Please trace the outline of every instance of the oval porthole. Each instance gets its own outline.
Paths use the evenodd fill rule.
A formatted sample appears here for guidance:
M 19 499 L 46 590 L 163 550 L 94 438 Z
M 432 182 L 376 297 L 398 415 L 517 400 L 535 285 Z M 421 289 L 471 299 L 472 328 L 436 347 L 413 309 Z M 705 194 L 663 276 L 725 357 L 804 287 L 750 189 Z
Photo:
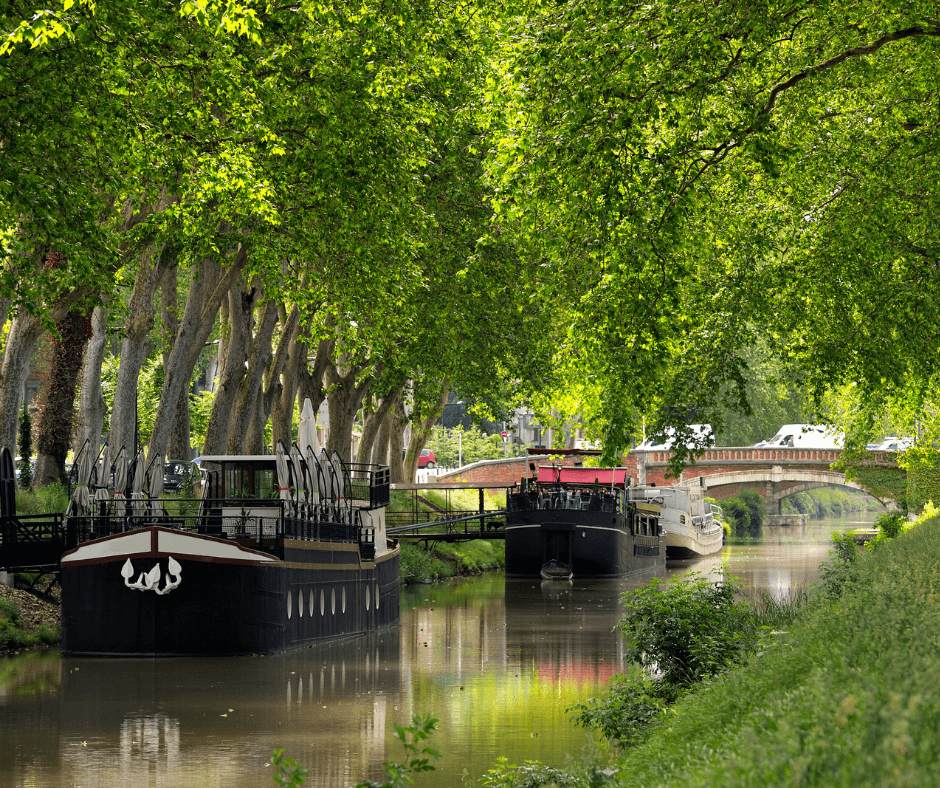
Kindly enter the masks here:
M 336 605 L 336 599 L 335 588 L 331 592 L 331 614 L 335 615 Z
M 345 613 L 346 609 L 346 591 L 345 587 L 343 587 L 342 592 L 342 612 Z
M 365 607 L 368 611 L 370 607 L 370 588 L 367 584 L 366 588 L 365 601 Z
M 375 609 L 378 610 L 380 605 L 380 598 L 377 583 L 374 588 Z
M 290 591 L 288 591 L 287 598 L 287 618 L 290 619 L 292 615 L 292 595 Z
M 320 599 L 320 610 L 321 616 L 324 615 L 325 609 L 325 599 L 324 592 L 321 588 Z
M 311 616 L 314 615 L 315 605 L 315 599 L 313 590 L 311 589 L 309 593 L 309 602 L 308 606 Z
M 299 617 L 303 618 L 304 612 L 304 597 L 302 591 L 298 595 L 298 609 Z

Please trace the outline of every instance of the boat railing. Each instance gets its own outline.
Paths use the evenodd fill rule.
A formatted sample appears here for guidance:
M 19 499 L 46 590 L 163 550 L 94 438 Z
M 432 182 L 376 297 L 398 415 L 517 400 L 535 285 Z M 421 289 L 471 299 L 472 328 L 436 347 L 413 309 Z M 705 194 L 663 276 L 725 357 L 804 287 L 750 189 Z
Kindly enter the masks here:
M 345 463 L 345 467 L 348 473 L 345 494 L 354 507 L 365 509 L 374 509 L 388 506 L 390 502 L 390 471 L 388 466 L 374 464 L 356 463 Z
M 620 511 L 620 496 L 606 491 L 596 491 L 589 489 L 565 489 L 561 490 L 541 490 L 512 493 L 507 494 L 507 511 L 512 512 L 534 510 L 550 510 L 593 511 L 607 513 L 616 513 Z
M 65 524 L 67 545 L 71 548 L 81 543 L 146 527 L 157 526 L 219 538 L 235 540 L 244 546 L 268 550 L 282 538 L 316 541 L 354 543 L 362 542 L 361 529 L 357 517 L 350 522 L 331 518 L 332 510 L 311 506 L 298 518 L 293 502 L 276 499 L 220 499 L 214 500 L 176 499 L 127 501 L 120 509 L 103 501 L 87 515 L 69 517 Z M 372 540 L 374 553 L 374 534 Z

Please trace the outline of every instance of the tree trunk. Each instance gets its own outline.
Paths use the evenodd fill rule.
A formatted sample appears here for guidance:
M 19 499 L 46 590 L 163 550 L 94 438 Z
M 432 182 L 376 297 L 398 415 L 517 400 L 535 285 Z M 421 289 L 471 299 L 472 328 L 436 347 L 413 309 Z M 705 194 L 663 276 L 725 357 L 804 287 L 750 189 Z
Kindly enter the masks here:
M 69 449 L 74 418 L 74 404 L 77 385 L 87 342 L 92 333 L 91 312 L 74 310 L 56 325 L 57 336 L 53 343 L 53 357 L 46 389 L 43 395 L 37 435 L 37 459 L 34 475 L 34 486 L 42 486 L 66 479 L 65 460 Z M 95 451 L 96 446 L 92 446 L 90 451 Z
M 112 408 L 109 443 L 110 462 L 113 462 L 123 446 L 132 457 L 137 448 L 137 392 L 140 371 L 151 351 L 149 335 L 154 325 L 154 295 L 162 275 L 161 250 L 155 243 L 149 243 L 141 255 L 139 268 L 129 301 L 124 340 L 121 349 L 119 371 Z
M 404 432 L 409 420 L 405 409 L 403 392 L 399 390 L 395 395 L 394 401 L 388 417 L 388 463 L 390 471 L 390 482 L 395 483 L 411 483 L 414 479 L 414 474 L 410 478 L 406 478 L 402 460 L 403 454 L 403 442 Z
M 329 433 L 327 449 L 331 454 L 335 450 L 345 462 L 350 460 L 352 426 L 364 398 L 375 379 L 373 376 L 368 376 L 357 382 L 366 364 L 355 364 L 345 368 L 343 373 L 339 365 L 328 364 L 324 374 L 324 382 L 326 386 L 329 415 Z
M 169 367 L 173 345 L 179 333 L 180 321 L 178 302 L 178 270 L 175 265 L 166 268 L 161 286 L 161 314 L 163 329 L 163 361 L 164 375 Z M 189 386 L 183 386 L 178 397 L 170 431 L 168 446 L 166 452 L 166 457 L 188 460 L 192 457 L 192 449 L 190 439 L 190 411 Z
M 227 268 L 212 260 L 203 260 L 198 271 L 194 271 L 186 303 L 176 338 L 164 369 L 164 384 L 157 412 L 149 450 L 154 456 L 166 454 L 176 411 L 180 397 L 188 397 L 192 374 L 206 341 L 211 333 L 221 304 L 239 276 L 247 260 L 246 249 L 241 249 Z
M 73 448 L 76 454 L 87 439 L 91 447 L 96 451 L 100 448 L 103 425 L 107 409 L 101 386 L 101 371 L 107 345 L 107 329 L 108 307 L 95 307 L 92 317 L 92 335 L 86 347 L 78 412 L 78 434 Z
M 431 432 L 433 426 L 443 412 L 450 390 L 450 381 L 445 381 L 436 405 L 426 414 L 421 414 L 416 411 L 412 415 L 412 425 L 411 438 L 404 462 L 404 473 L 407 478 L 414 479 L 416 475 L 418 460 Z
M 42 319 L 37 315 L 30 314 L 22 305 L 12 322 L 0 366 L 0 446 L 7 446 L 15 456 L 16 436 L 20 404 L 26 380 L 29 374 L 29 361 L 37 340 L 42 333 Z M 88 294 L 82 289 L 75 289 L 59 298 L 49 314 L 50 319 L 57 323 L 67 315 L 72 306 Z
M 272 339 L 278 316 L 277 304 L 269 300 L 264 306 L 248 352 L 248 368 L 239 388 L 238 396 L 231 418 L 227 450 L 228 454 L 244 454 L 250 427 L 261 397 L 262 387 L 266 370 L 273 360 Z
M 275 403 L 279 401 L 283 389 L 282 374 L 286 372 L 292 358 L 296 359 L 296 352 L 292 351 L 296 344 L 299 333 L 299 309 L 295 305 L 288 315 L 283 307 L 279 307 L 279 316 L 282 326 L 278 347 L 272 363 L 266 372 L 262 395 L 258 404 L 253 413 L 249 436 L 253 453 L 262 453 L 264 449 L 264 426 L 272 415 Z M 272 453 L 276 446 L 277 438 L 273 440 Z M 290 421 L 288 420 L 286 429 L 290 430 Z M 292 393 L 288 402 L 294 401 Z
M 245 365 L 248 341 L 257 292 L 253 286 L 244 291 L 240 286 L 234 286 L 229 292 L 229 335 L 226 345 L 226 353 L 210 417 L 202 453 L 207 455 L 222 454 L 226 449 L 233 410 L 245 372 Z
M 381 448 L 378 439 L 381 432 L 381 428 L 384 423 L 393 403 L 393 395 L 390 393 L 379 399 L 374 409 L 368 411 L 365 415 L 362 434 L 357 458 L 357 462 L 365 464 L 373 463 L 380 464 L 386 464 L 387 446 L 387 436 L 384 444 Z M 377 453 L 384 450 L 381 458 Z

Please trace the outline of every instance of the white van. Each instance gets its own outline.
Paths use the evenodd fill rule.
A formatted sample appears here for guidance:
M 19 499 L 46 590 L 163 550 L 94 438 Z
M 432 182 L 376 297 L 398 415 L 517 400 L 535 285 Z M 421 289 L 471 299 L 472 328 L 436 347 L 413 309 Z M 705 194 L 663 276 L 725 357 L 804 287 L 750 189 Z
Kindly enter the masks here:
M 825 425 L 799 424 L 788 424 L 781 427 L 772 439 L 755 444 L 756 447 L 789 447 L 809 449 L 842 449 L 844 441 L 844 435 Z
M 640 451 L 661 451 L 670 450 L 675 445 L 675 439 L 670 436 L 675 436 L 675 430 L 668 427 L 666 442 L 657 442 L 650 440 L 645 440 L 636 446 L 635 450 Z M 710 447 L 714 446 L 715 442 L 713 430 L 710 424 L 690 424 L 688 426 L 701 442 Z M 689 443 L 686 447 L 691 450 L 702 447 Z

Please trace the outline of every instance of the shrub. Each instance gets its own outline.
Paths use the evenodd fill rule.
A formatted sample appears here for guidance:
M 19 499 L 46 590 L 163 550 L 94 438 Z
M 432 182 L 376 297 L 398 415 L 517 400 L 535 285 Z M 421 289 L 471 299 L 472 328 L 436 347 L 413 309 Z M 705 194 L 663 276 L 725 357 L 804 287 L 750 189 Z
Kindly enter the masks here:
M 760 528 L 766 520 L 766 507 L 762 498 L 755 490 L 744 490 L 736 497 L 748 507 L 750 514 L 750 529 L 753 531 Z
M 635 746 L 648 738 L 662 719 L 667 706 L 660 683 L 641 673 L 626 673 L 613 676 L 610 681 L 608 695 L 602 699 L 591 698 L 567 709 L 576 724 L 598 730 L 608 739 L 626 747 Z
M 897 537 L 903 529 L 906 523 L 906 519 L 903 513 L 899 510 L 895 510 L 881 515 L 875 524 L 888 539 Z
M 657 578 L 648 586 L 632 591 L 623 598 L 629 612 L 619 625 L 626 638 L 625 659 L 640 664 L 665 684 L 682 688 L 722 672 L 757 643 L 757 628 L 750 608 L 745 602 L 734 600 L 740 584 L 728 575 L 719 582 L 711 582 L 695 572 L 669 584 Z
M 751 531 L 751 515 L 749 507 L 739 499 L 735 498 L 731 498 L 723 501 L 723 507 L 724 515 L 735 530 L 736 535 L 741 536 L 748 535 Z

